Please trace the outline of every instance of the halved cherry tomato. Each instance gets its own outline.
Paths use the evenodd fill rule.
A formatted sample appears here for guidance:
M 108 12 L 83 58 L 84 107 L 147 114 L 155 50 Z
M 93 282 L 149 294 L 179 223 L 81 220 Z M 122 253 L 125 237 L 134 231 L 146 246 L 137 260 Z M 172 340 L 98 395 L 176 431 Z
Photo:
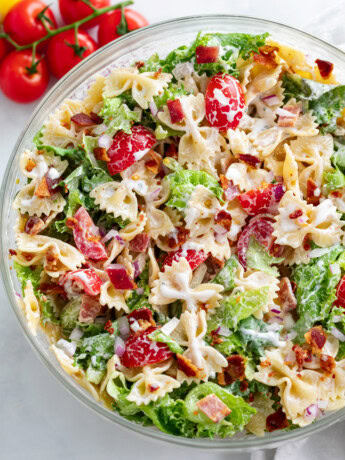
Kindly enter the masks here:
M 95 296 L 100 293 L 102 282 L 100 278 L 94 269 L 90 268 L 91 269 L 82 269 L 68 272 L 59 278 L 59 285 L 64 287 L 67 294 L 79 294 L 82 292 L 84 292 L 90 296 Z
M 87 211 L 84 207 L 80 207 L 73 218 L 68 218 L 66 222 L 67 226 L 73 229 L 73 235 L 75 243 L 80 252 L 88 259 L 99 260 L 106 259 L 107 255 L 105 247 L 100 241 L 101 237 L 98 227 L 95 225 Z
M 79 30 L 78 33 L 78 45 L 76 45 L 74 30 L 68 30 L 57 35 L 51 38 L 47 50 L 47 54 L 49 69 L 56 78 L 60 78 L 64 75 L 76 65 L 92 53 L 98 48 L 97 44 L 90 35 L 83 31 Z
M 135 334 L 129 337 L 125 342 L 125 352 L 121 358 L 121 362 L 123 366 L 130 368 L 140 367 L 145 365 L 158 363 L 164 361 L 172 356 L 173 354 L 165 343 L 151 341 L 147 336 L 159 328 L 155 327 L 149 327 L 138 336 Z
M 178 261 L 181 257 L 185 257 L 189 264 L 191 269 L 193 270 L 196 268 L 208 258 L 208 254 L 205 254 L 203 250 L 198 251 L 193 249 L 187 249 L 185 252 L 182 248 L 177 251 L 173 251 L 168 253 L 163 262 L 162 271 L 164 272 L 166 266 L 171 266 L 174 261 Z
M 22 0 L 12 8 L 6 16 L 4 22 L 4 28 L 6 33 L 8 33 L 13 40 L 20 45 L 27 45 L 47 35 L 47 31 L 43 25 L 43 20 L 49 29 L 55 29 L 57 26 L 54 14 L 50 8 L 45 9 L 48 6 L 40 0 Z M 44 18 L 40 19 L 39 15 L 44 10 Z
M 122 18 L 122 14 L 120 9 L 111 12 L 101 17 L 98 33 L 98 41 L 100 46 L 103 46 L 108 43 L 118 38 L 126 33 L 146 26 L 150 23 L 139 13 L 129 8 L 125 8 L 124 12 L 125 18 L 125 23 L 123 27 L 121 23 Z
M 59 6 L 61 15 L 63 19 L 66 24 L 70 24 L 75 22 L 88 16 L 94 12 L 90 7 L 80 0 L 59 0 Z M 94 7 L 98 9 L 106 7 L 110 5 L 110 0 L 90 0 L 90 2 Z M 101 17 L 99 17 L 87 22 L 80 27 L 85 28 L 90 28 L 95 26 L 99 24 Z
M 285 192 L 285 186 L 281 183 L 277 183 L 275 184 L 268 184 L 259 188 L 250 190 L 250 191 L 243 193 L 238 196 L 240 203 L 245 211 L 250 215 L 257 215 L 261 213 L 267 213 L 265 212 L 274 213 L 277 208 L 279 203 Z
M 36 67 L 36 73 L 30 73 L 27 69 L 31 67 L 32 61 L 31 50 L 24 50 L 22 51 L 14 51 L 7 55 L 2 61 L 0 67 L 0 87 L 4 94 L 10 99 L 16 102 L 23 103 L 27 103 L 32 102 L 42 96 L 47 88 L 49 80 L 49 74 L 47 64 L 45 59 L 40 60 L 40 61 Z M 35 58 L 42 59 L 38 54 Z
M 107 164 L 110 175 L 113 175 L 126 169 L 139 160 L 151 149 L 156 142 L 155 136 L 146 128 L 140 125 L 133 125 L 131 134 L 127 134 L 120 130 L 115 136 L 112 144 L 107 153 L 110 159 L 110 160 Z
M 206 117 L 211 126 L 217 128 L 221 131 L 225 131 L 229 129 L 236 129 L 240 121 L 244 114 L 245 108 L 245 100 L 242 88 L 238 80 L 232 76 L 227 74 L 217 74 L 211 78 L 207 86 L 205 97 L 205 101 Z
M 336 305 L 345 309 L 345 274 L 340 281 L 337 288 L 336 294 L 336 298 L 335 305 Z

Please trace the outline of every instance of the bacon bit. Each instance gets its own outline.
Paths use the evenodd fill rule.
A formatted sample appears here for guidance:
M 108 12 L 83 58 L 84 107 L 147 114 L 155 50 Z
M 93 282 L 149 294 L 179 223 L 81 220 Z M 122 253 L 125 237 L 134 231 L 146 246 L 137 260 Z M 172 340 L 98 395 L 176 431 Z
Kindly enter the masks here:
M 224 267 L 225 263 L 224 261 L 215 257 L 210 254 L 208 258 L 208 261 L 211 267 L 210 267 L 212 270 L 212 274 L 217 272 L 220 269 Z
M 144 215 L 140 215 L 139 217 L 139 221 L 143 221 L 144 217 Z
M 137 61 L 135 64 L 136 68 L 139 69 L 145 66 L 145 63 L 142 61 Z
M 102 312 L 103 308 L 99 301 L 99 299 L 92 296 L 86 295 L 82 295 L 82 299 L 81 308 L 79 314 L 79 319 L 78 317 L 79 322 L 88 323 L 93 323 L 96 317 Z M 108 330 L 109 334 L 113 334 L 114 330 L 111 326 L 106 330 Z
M 109 320 L 105 323 L 104 330 L 106 331 L 110 330 L 108 329 L 112 327 L 112 324 L 111 320 Z
M 137 235 L 130 241 L 129 246 L 129 250 L 135 252 L 142 252 L 140 253 L 146 252 L 147 249 L 150 242 L 150 238 L 149 234 L 145 233 L 141 233 Z
M 310 240 L 310 236 L 308 234 L 304 237 L 303 242 L 303 247 L 305 251 L 309 251 L 311 248 Z
M 248 399 L 250 403 L 254 402 L 255 397 L 254 393 L 250 393 Z
M 290 219 L 295 219 L 302 216 L 303 215 L 303 211 L 300 209 L 295 210 L 297 211 L 292 212 L 289 216 Z
M 230 183 L 230 179 L 229 181 L 225 176 L 226 175 L 220 174 L 220 183 L 223 190 L 226 190 L 228 187 Z
M 320 59 L 316 59 L 315 62 L 317 64 L 320 74 L 323 79 L 328 79 L 330 76 L 334 68 L 334 64 L 328 61 L 325 61 Z
M 191 360 L 179 354 L 176 354 L 178 369 L 182 371 L 187 377 L 198 377 L 200 372 L 200 370 L 193 364 Z
M 168 100 L 167 102 L 167 106 L 169 111 L 170 117 L 172 123 L 180 123 L 185 117 L 185 115 L 182 107 L 181 102 L 178 98 L 174 100 Z
M 219 53 L 219 47 L 217 46 L 197 46 L 196 49 L 196 60 L 197 64 L 211 63 L 215 63 L 218 61 Z
M 330 195 L 335 197 L 336 198 L 340 198 L 342 197 L 342 193 L 339 191 L 333 191 L 329 193 L 331 194 Z
M 167 148 L 165 153 L 165 157 L 170 157 L 176 159 L 178 158 L 178 154 L 176 146 L 174 143 L 170 143 Z
M 31 172 L 36 166 L 36 162 L 30 158 L 29 158 L 26 164 L 25 169 L 26 171 Z
M 232 412 L 215 394 L 210 394 L 198 401 L 196 404 L 201 412 L 202 412 L 211 420 L 215 423 L 217 423 L 224 419 L 228 415 Z
M 99 125 L 97 124 L 102 124 L 103 122 L 103 118 L 101 117 L 97 114 L 93 112 L 91 112 L 90 115 L 91 120 L 96 124 Z
M 320 359 L 320 368 L 324 370 L 326 374 L 331 375 L 336 365 L 334 358 L 331 356 L 323 354 L 321 354 Z
M 269 359 L 265 359 L 267 360 L 261 361 L 260 366 L 263 367 L 269 367 L 271 365 L 271 361 L 270 363 Z
M 23 252 L 22 254 L 27 261 L 31 261 L 34 257 L 34 255 L 32 254 L 27 253 Z
M 40 218 L 36 216 L 32 216 L 26 221 L 24 232 L 28 234 L 35 235 L 37 235 L 40 231 L 44 225 L 44 221 Z
M 147 169 L 155 174 L 158 174 L 159 169 L 159 165 L 153 160 L 149 160 L 145 162 L 145 166 Z
M 153 78 L 156 79 L 160 76 L 162 72 L 162 68 L 158 68 L 160 69 L 154 73 Z
M 269 68 L 273 68 L 277 67 L 278 64 L 275 60 L 276 52 L 280 50 L 278 49 L 280 48 L 272 46 L 266 45 L 264 46 L 259 48 L 259 54 L 255 53 L 253 54 L 253 58 L 255 62 L 259 64 Z
M 148 321 L 143 319 L 138 319 L 138 322 L 141 330 L 143 331 L 147 329 L 153 325 Z
M 216 330 L 214 330 L 210 332 L 210 334 L 212 338 L 211 346 L 214 346 L 215 344 L 219 344 L 223 342 L 223 339 L 220 338 L 218 332 L 217 334 Z
M 109 156 L 107 154 L 107 150 L 104 148 L 100 147 L 96 147 L 93 151 L 94 154 L 96 159 L 100 161 L 102 161 L 109 162 L 110 160 Z
M 130 326 L 136 321 L 143 321 L 147 322 L 152 326 L 156 326 L 156 322 L 154 321 L 152 311 L 147 308 L 140 308 L 128 314 L 127 318 L 129 322 Z
M 58 263 L 59 253 L 55 247 L 56 246 L 50 246 L 48 249 L 46 254 L 46 258 L 45 269 L 53 272 L 58 270 Z
M 327 337 L 325 332 L 322 327 L 323 326 L 316 326 L 312 328 L 311 328 L 304 336 L 307 343 L 311 346 L 312 350 L 312 353 L 316 355 L 320 354 L 321 351 L 323 347 L 326 342 Z
M 237 380 L 243 381 L 245 378 L 245 360 L 243 356 L 239 355 L 232 355 L 227 358 L 228 364 L 227 368 L 223 368 L 222 373 L 218 373 L 217 377 L 219 385 L 227 385 Z
M 233 185 L 232 181 L 227 179 L 224 175 L 220 174 L 220 184 L 224 191 L 223 198 L 224 200 L 231 201 L 235 199 L 240 193 L 239 189 L 237 185 Z
M 43 177 L 43 178 L 40 182 L 34 193 L 34 195 L 38 196 L 39 198 L 50 197 L 51 197 L 51 193 L 48 186 L 47 182 L 46 177 Z
M 296 309 L 297 305 L 297 301 L 290 281 L 288 277 L 283 277 L 280 282 L 279 285 L 279 290 L 278 295 L 282 305 L 282 309 L 284 312 L 288 312 L 293 310 Z
M 251 167 L 257 169 L 259 168 L 261 164 L 261 160 L 255 156 L 250 154 L 239 154 L 238 156 L 239 160 L 240 160 L 246 163 Z
M 296 344 L 292 347 L 292 349 L 296 356 L 296 361 L 298 365 L 298 371 L 302 370 L 304 361 L 305 362 L 310 362 L 312 361 L 312 357 L 311 350 L 307 350 Z
M 220 210 L 216 215 L 214 219 L 215 222 L 223 227 L 228 231 L 230 231 L 231 226 L 232 222 L 232 218 L 231 214 L 223 210 Z
M 57 285 L 59 284 L 49 283 L 41 283 L 39 287 L 39 290 L 45 294 L 51 295 L 54 294 L 60 294 L 64 296 L 65 296 L 65 292 L 63 286 Z
M 62 122 L 61 125 L 67 129 L 70 129 L 71 127 L 70 123 L 66 122 Z M 41 151 L 37 152 L 39 153 L 39 152 L 43 153 L 42 149 Z
M 282 410 L 282 408 L 280 408 L 274 413 L 269 415 L 266 419 L 266 429 L 270 432 L 272 432 L 276 430 L 287 428 L 289 425 L 286 415 Z
M 78 222 L 77 219 L 71 217 L 69 217 L 67 218 L 66 219 L 65 225 L 69 228 L 72 229 L 78 226 Z
M 248 387 L 249 387 L 249 383 L 248 380 L 243 380 L 240 384 L 239 388 L 241 392 L 243 392 L 247 391 Z
M 301 111 L 301 107 L 298 103 L 294 105 L 288 105 L 283 107 L 283 109 L 291 113 L 291 116 L 280 115 L 278 119 L 278 126 L 281 127 L 294 127 L 298 117 Z
M 307 181 L 307 203 L 316 206 L 320 203 L 321 193 L 317 196 L 315 195 L 315 191 L 319 189 L 319 188 L 315 182 L 311 179 L 309 178 Z
M 71 117 L 71 121 L 80 126 L 91 126 L 95 124 L 94 120 L 88 115 L 84 113 L 78 113 Z
M 16 256 L 17 254 L 17 252 L 15 250 L 11 249 L 9 249 L 9 254 L 12 256 Z
M 169 237 L 167 243 L 169 248 L 171 249 L 175 249 L 183 245 L 187 240 L 189 236 L 190 232 L 189 230 L 182 227 L 177 227 L 178 232 L 176 236 L 177 237 Z

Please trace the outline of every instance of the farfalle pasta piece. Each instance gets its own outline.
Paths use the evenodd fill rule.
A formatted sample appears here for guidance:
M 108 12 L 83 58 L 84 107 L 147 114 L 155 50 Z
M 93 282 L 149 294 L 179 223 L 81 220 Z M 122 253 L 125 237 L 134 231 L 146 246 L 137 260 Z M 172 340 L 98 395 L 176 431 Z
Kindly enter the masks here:
M 67 271 L 76 269 L 85 263 L 85 258 L 78 250 L 69 244 L 57 239 L 41 235 L 32 236 L 25 233 L 16 234 L 16 241 L 18 249 L 17 253 L 14 259 L 22 265 L 27 266 L 43 264 L 46 272 L 51 277 L 56 278 Z
M 35 295 L 32 284 L 31 280 L 29 280 L 26 285 L 24 289 L 24 295 L 23 299 L 19 299 L 20 301 L 20 306 L 21 306 L 28 324 L 28 327 L 31 333 L 35 336 L 37 336 L 37 329 L 39 324 L 40 318 L 40 306 L 38 300 Z
M 224 206 L 225 211 L 231 214 L 232 220 L 230 230 L 227 234 L 227 237 L 232 241 L 237 241 L 239 234 L 246 223 L 246 220 L 248 216 L 239 202 L 238 199 L 234 199 L 234 200 L 227 202 L 225 208 Z
M 172 334 L 172 337 L 182 346 L 188 347 L 181 357 L 191 361 L 194 366 L 198 369 L 196 376 L 187 376 L 180 368 L 177 373 L 177 380 L 180 382 L 187 381 L 188 384 L 195 382 L 206 381 L 210 378 L 215 378 L 217 372 L 221 372 L 223 367 L 228 365 L 227 361 L 222 354 L 212 347 L 207 344 L 204 339 L 207 331 L 206 312 L 202 310 L 198 312 L 186 311 L 181 315 L 179 324 Z
M 295 196 L 301 197 L 301 194 L 299 182 L 299 178 L 298 165 L 289 145 L 284 144 L 286 154 L 285 159 L 283 165 L 283 178 L 284 184 L 287 190 L 291 190 Z
M 226 178 L 232 181 L 233 184 L 238 186 L 241 191 L 248 191 L 254 188 L 258 188 L 265 183 L 270 182 L 271 174 L 267 170 L 263 169 L 256 169 L 251 167 L 245 163 L 232 163 L 227 170 L 226 174 Z
M 201 284 L 195 288 L 191 288 L 190 285 L 192 278 L 192 271 L 186 259 L 182 256 L 178 261 L 174 261 L 170 267 L 166 266 L 165 271 L 159 273 L 159 279 L 154 281 L 150 296 L 150 302 L 155 305 L 166 305 L 171 303 L 178 299 L 183 300 L 185 309 L 194 312 L 198 310 L 199 306 L 206 303 L 216 307 L 218 300 L 222 297 L 218 294 L 224 289 L 221 285 L 213 284 Z
M 136 221 L 130 223 L 120 230 L 119 233 L 120 237 L 126 242 L 128 242 L 135 238 L 137 235 L 143 232 L 147 221 L 147 217 L 145 213 L 144 212 L 140 212 L 136 220 Z
M 211 228 L 214 223 L 214 215 L 221 207 L 218 200 L 211 191 L 202 185 L 197 185 L 193 191 L 184 210 L 186 227 L 190 232 L 190 237 L 196 237 L 207 233 Z
M 245 93 L 246 104 L 249 105 L 256 97 L 262 93 L 265 93 L 274 87 L 275 87 L 278 81 L 282 68 L 280 65 L 272 69 L 265 70 L 257 74 L 246 87 L 246 95 Z
M 157 199 L 151 200 L 149 196 L 145 196 L 147 220 L 145 230 L 155 241 L 160 236 L 165 236 L 173 231 L 175 227 L 171 221 L 168 214 L 158 208 L 168 200 L 170 192 L 169 185 L 164 181 L 162 187 L 161 185 L 160 195 Z
M 218 259 L 223 261 L 229 259 L 231 255 L 231 249 L 229 241 L 227 235 L 224 235 L 224 238 L 220 240 L 215 238 L 215 233 L 212 229 L 203 235 L 189 239 L 188 243 L 191 249 L 199 248 L 199 250 L 202 249 L 205 253 L 209 253 L 214 257 Z M 229 236 L 231 233 L 231 228 L 228 234 Z
M 47 173 L 49 168 L 52 167 L 57 171 L 56 175 L 57 177 L 61 176 L 68 166 L 68 160 L 63 160 L 58 156 L 56 156 L 49 152 L 45 152 L 38 153 L 38 151 L 25 150 L 21 155 L 19 165 L 20 165 L 20 169 L 23 175 L 31 179 L 42 179 L 45 174 Z
M 103 97 L 108 98 L 118 96 L 124 92 L 131 89 L 133 98 L 142 109 L 147 109 L 154 96 L 161 94 L 168 85 L 172 78 L 172 74 L 148 72 L 139 73 L 136 68 L 117 68 L 119 69 L 114 69 L 106 80 L 103 92 Z
M 126 303 L 125 298 L 125 291 L 120 291 L 116 289 L 109 279 L 103 283 L 101 287 L 100 298 L 100 304 L 104 306 L 106 305 L 109 309 L 113 308 L 118 311 L 123 311 L 129 314 L 129 309 Z
M 86 113 L 95 112 L 97 113 L 100 105 L 103 101 L 103 90 L 106 79 L 103 75 L 97 75 L 95 79 L 90 86 L 87 91 L 86 97 L 83 101 L 83 103 Z
M 249 422 L 246 426 L 246 428 L 249 432 L 261 437 L 265 435 L 266 427 L 266 419 L 270 414 L 274 413 L 274 409 L 271 407 L 274 405 L 274 401 L 269 397 L 259 394 L 254 397 L 254 400 L 252 404 L 255 408 L 257 412 L 252 417 Z
M 147 365 L 137 369 L 123 369 L 123 374 L 125 375 L 126 379 L 134 383 L 128 396 L 127 395 L 127 400 L 133 402 L 139 406 L 143 404 L 146 405 L 153 401 L 157 401 L 157 399 L 162 397 L 166 394 L 169 393 L 175 389 L 180 387 L 180 382 L 168 375 L 164 374 L 171 366 L 174 360 L 170 359 L 157 364 Z

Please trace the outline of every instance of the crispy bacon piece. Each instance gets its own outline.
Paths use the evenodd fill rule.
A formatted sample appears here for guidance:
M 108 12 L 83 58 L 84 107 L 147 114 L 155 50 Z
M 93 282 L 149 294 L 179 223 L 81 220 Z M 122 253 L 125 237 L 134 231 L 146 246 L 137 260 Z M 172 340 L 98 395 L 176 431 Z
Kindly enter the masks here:
M 174 143 L 170 143 L 167 148 L 165 152 L 165 157 L 170 157 L 176 159 L 178 158 L 178 153 L 176 145 Z
M 312 350 L 312 354 L 319 355 L 323 347 L 326 342 L 327 337 L 325 332 L 322 327 L 323 326 L 316 326 L 312 328 L 304 335 L 306 342 L 311 346 Z
M 307 181 L 307 203 L 316 206 L 320 204 L 320 200 L 321 194 L 320 190 L 316 183 L 311 179 L 309 178 Z
M 220 176 L 220 181 L 222 189 L 223 187 L 225 199 L 228 201 L 232 201 L 233 200 L 239 195 L 240 195 L 240 191 L 237 185 L 233 185 L 232 181 L 227 179 L 222 173 Z
M 279 290 L 278 295 L 281 302 L 283 312 L 288 312 L 293 310 L 296 309 L 297 305 L 297 301 L 290 281 L 288 277 L 283 277 L 280 282 L 279 285 Z
M 173 236 L 168 237 L 168 241 L 167 243 L 169 248 L 174 249 L 178 248 L 186 242 L 190 233 L 190 231 L 189 230 L 182 227 L 178 227 L 177 230 L 177 234 Z
M 210 335 L 212 338 L 211 346 L 216 346 L 214 345 L 219 344 L 223 342 L 223 340 L 216 331 L 216 330 L 210 332 Z M 218 375 L 219 377 L 219 374 Z
M 25 233 L 32 235 L 36 235 L 40 232 L 44 225 L 44 221 L 40 218 L 36 216 L 30 216 L 25 225 L 25 230 L 24 228 Z
M 187 377 L 198 377 L 200 372 L 200 370 L 193 364 L 191 360 L 179 354 L 176 354 L 177 362 L 178 369 L 182 371 Z
M 103 123 L 103 118 L 101 117 L 97 114 L 93 112 L 91 112 L 90 115 L 91 120 L 96 124 L 100 124 Z
M 156 80 L 159 76 L 160 76 L 162 72 L 162 68 L 159 68 L 158 71 L 155 72 L 153 76 Z
M 145 162 L 145 167 L 149 170 L 155 174 L 159 174 L 158 173 L 161 167 L 162 159 L 162 158 L 158 153 L 151 149 L 148 153 L 151 159 Z
M 79 314 L 79 322 L 88 323 L 93 323 L 96 317 L 102 312 L 103 308 L 99 301 L 99 299 L 88 295 L 82 295 L 82 302 Z
M 231 226 L 232 222 L 232 215 L 224 210 L 220 210 L 215 216 L 214 220 L 216 224 L 218 224 L 225 228 L 228 231 L 230 231 Z
M 303 215 L 303 211 L 300 209 L 295 210 L 297 211 L 292 212 L 289 216 L 290 220 L 291 218 L 292 220 L 302 216 Z
M 56 246 L 50 246 L 47 251 L 46 256 L 45 269 L 49 271 L 53 271 L 53 272 L 58 270 L 58 265 L 59 253 L 55 247 Z
M 40 198 L 49 197 L 51 196 L 51 193 L 48 187 L 47 181 L 45 176 L 44 176 L 38 185 L 34 193 L 34 194 Z
M 325 61 L 320 59 L 316 59 L 315 62 L 317 64 L 320 74 L 323 79 L 328 79 L 330 76 L 334 68 L 334 64 L 328 61 Z
M 280 49 L 277 47 L 272 46 L 268 45 L 259 48 L 259 53 L 254 53 L 253 56 L 254 62 L 269 68 L 274 68 L 278 65 L 275 59 L 276 53 Z
M 41 283 L 39 287 L 39 290 L 45 294 L 51 295 L 54 294 L 59 294 L 65 297 L 65 292 L 63 287 L 57 284 L 51 283 Z
M 285 115 L 280 115 L 278 119 L 278 126 L 281 127 L 294 127 L 298 117 L 301 111 L 301 107 L 298 103 L 294 105 L 288 105 L 283 107 L 284 110 L 291 113 L 291 116 Z
M 292 347 L 292 349 L 296 356 L 296 361 L 298 365 L 298 370 L 301 370 L 303 366 L 304 362 L 311 362 L 312 360 L 312 355 L 311 350 L 302 348 L 302 347 L 296 344 Z
M 217 378 L 219 385 L 228 385 L 233 382 L 237 380 L 243 381 L 245 378 L 245 360 L 243 356 L 239 355 L 232 355 L 227 358 L 228 364 L 227 368 L 223 368 L 222 373 L 218 373 Z
M 129 246 L 129 250 L 135 252 L 146 252 L 150 242 L 150 238 L 149 234 L 145 233 L 141 233 L 137 235 L 136 235 L 133 240 L 130 241 Z
M 257 169 L 259 168 L 261 164 L 261 160 L 257 157 L 253 155 L 249 154 L 239 154 L 238 157 L 240 160 L 246 163 L 253 168 Z
M 185 115 L 182 107 L 181 102 L 178 98 L 174 100 L 168 100 L 167 102 L 167 106 L 169 111 L 170 117 L 172 123 L 178 123 L 182 121 L 185 117 Z
M 36 166 L 36 162 L 30 158 L 29 158 L 26 164 L 25 169 L 26 171 L 31 172 Z
M 96 159 L 100 161 L 102 161 L 109 162 L 110 160 L 109 156 L 107 154 L 107 150 L 104 148 L 100 147 L 96 147 L 93 151 L 94 154 Z
M 129 322 L 129 325 L 132 326 L 135 322 L 136 321 L 143 321 L 147 322 L 150 326 L 156 326 L 156 324 L 153 318 L 153 316 L 152 311 L 147 308 L 143 308 L 135 310 L 126 316 Z
M 215 423 L 217 423 L 224 419 L 228 415 L 232 412 L 215 394 L 210 394 L 198 401 L 196 404 L 201 412 L 202 412 L 211 420 Z
M 128 273 L 126 269 L 123 265 L 119 264 L 110 264 L 105 270 L 109 277 L 111 282 L 116 289 L 123 290 L 131 290 L 136 289 L 137 285 Z
M 99 123 L 95 123 L 95 121 L 88 115 L 84 113 L 78 113 L 71 117 L 71 121 L 80 126 L 92 126 Z
M 287 428 L 289 425 L 286 415 L 282 410 L 282 407 L 275 412 L 274 413 L 269 415 L 266 419 L 266 429 L 270 432 L 272 432 L 276 430 Z
M 197 64 L 211 63 L 215 63 L 218 61 L 219 53 L 219 47 L 217 46 L 201 46 L 201 45 L 196 47 L 196 60 Z
M 325 354 L 321 354 L 320 359 L 320 368 L 324 370 L 326 374 L 331 375 L 336 365 L 335 359 L 331 356 Z

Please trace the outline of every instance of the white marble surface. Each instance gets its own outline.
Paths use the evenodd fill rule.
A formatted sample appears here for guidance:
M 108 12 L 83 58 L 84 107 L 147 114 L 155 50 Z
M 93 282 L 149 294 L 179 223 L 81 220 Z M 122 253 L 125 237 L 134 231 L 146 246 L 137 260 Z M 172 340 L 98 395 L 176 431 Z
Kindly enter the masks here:
M 87 460 L 113 458 L 121 460 L 138 458 L 154 460 L 158 459 L 171 460 L 178 458 L 182 460 L 224 459 L 230 457 L 235 460 L 249 460 L 249 454 L 203 453 L 197 451 L 159 444 L 121 429 L 104 420 L 79 403 L 56 381 L 35 355 L 22 334 L 2 287 L 0 287 L 0 404 L 0 458 L 6 460 L 36 459 L 35 460 L 80 459 Z M 145 15 L 151 23 L 173 17 L 212 13 L 244 14 L 273 20 L 301 28 L 323 12 L 325 6 L 324 0 L 290 0 L 284 2 L 280 0 L 173 0 L 136 0 L 136 8 Z M 302 460 L 332 458 L 336 460 L 344 458 L 345 443 L 342 435 L 345 425 L 338 425 L 296 446 L 290 446 L 288 457 L 284 455 L 286 451 L 278 452 L 276 459 L 282 460 L 286 458 Z M 5 165 L 15 142 L 36 104 L 21 106 L 8 101 L 0 93 L 0 147 L 1 157 L 0 176 L 2 177 Z M 328 0 L 327 7 L 331 7 L 337 4 L 339 0 Z M 274 452 L 270 452 L 267 458 L 273 458 Z

